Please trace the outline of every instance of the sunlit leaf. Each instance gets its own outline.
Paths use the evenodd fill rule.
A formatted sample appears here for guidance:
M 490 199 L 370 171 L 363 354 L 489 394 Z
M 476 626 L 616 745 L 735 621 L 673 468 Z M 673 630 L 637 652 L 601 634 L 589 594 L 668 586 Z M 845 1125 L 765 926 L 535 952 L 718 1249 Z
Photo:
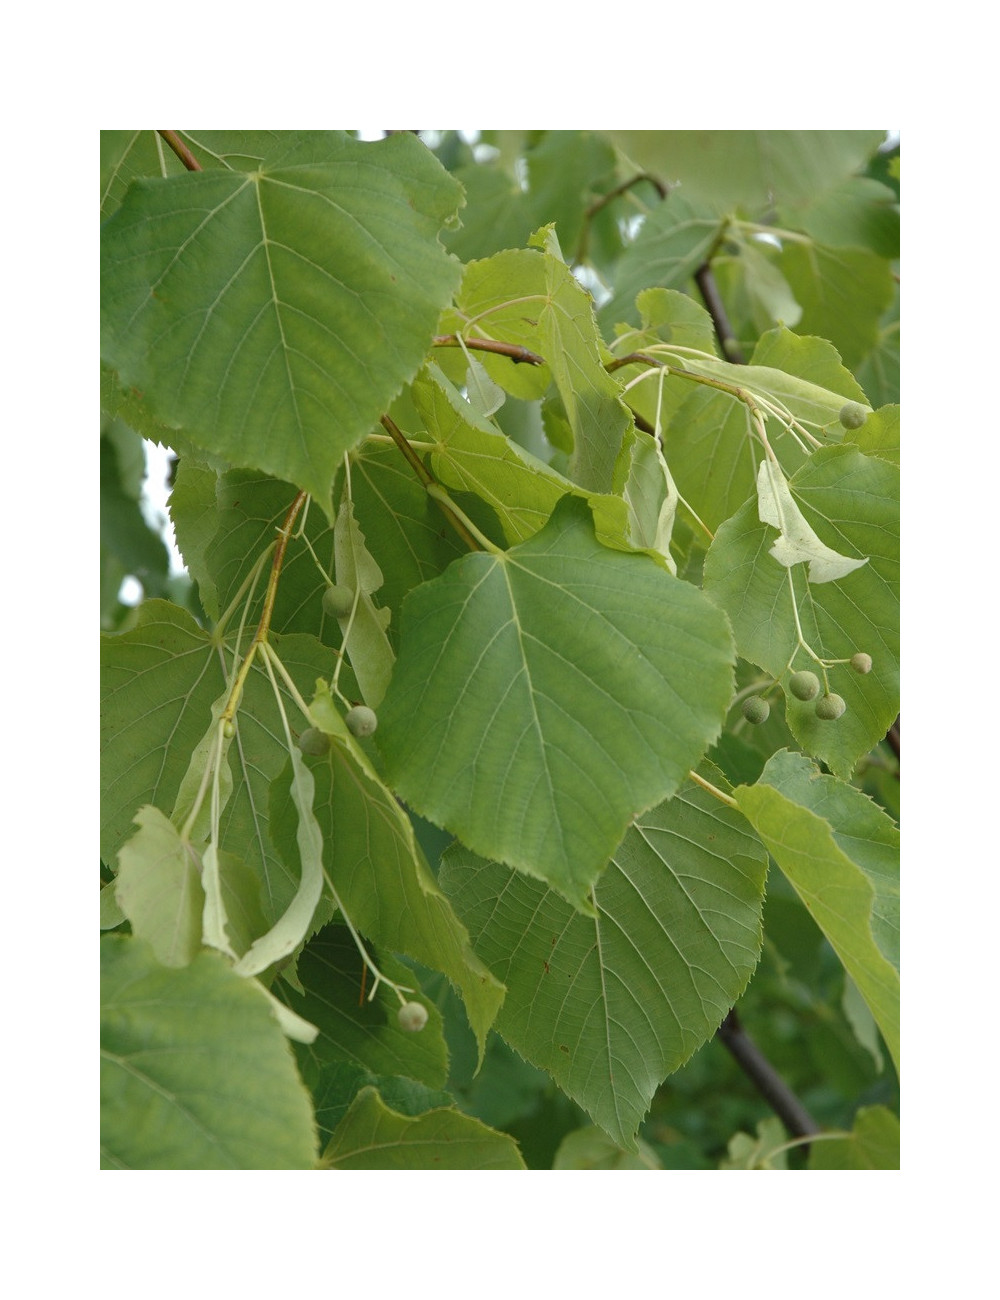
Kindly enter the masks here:
M 731 692 L 733 660 L 726 623 L 696 589 L 675 579 L 649 556 L 605 549 L 595 538 L 587 504 L 567 495 L 540 534 L 503 554 L 472 553 L 451 566 L 444 576 L 415 590 L 404 604 L 400 656 L 381 714 L 379 740 L 393 788 L 422 815 L 451 831 L 471 848 L 546 881 L 580 906 L 635 814 L 672 794 L 718 733 Z

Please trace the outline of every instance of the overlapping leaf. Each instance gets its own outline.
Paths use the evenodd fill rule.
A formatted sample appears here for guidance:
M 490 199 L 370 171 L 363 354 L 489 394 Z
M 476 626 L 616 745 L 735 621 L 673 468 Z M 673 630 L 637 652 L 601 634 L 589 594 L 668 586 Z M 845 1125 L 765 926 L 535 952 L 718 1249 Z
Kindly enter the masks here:
M 594 888 L 595 917 L 583 916 L 551 889 L 456 845 L 445 854 L 440 880 L 472 933 L 474 945 L 509 988 L 497 1022 L 498 1031 L 524 1057 L 548 1072 L 616 1141 L 635 1151 L 635 1133 L 657 1087 L 713 1033 L 748 981 L 759 956 L 766 853 L 740 816 L 691 781 L 671 800 L 637 818 Z
M 163 601 L 146 601 L 140 609 L 136 625 L 125 634 L 102 640 L 102 833 L 102 860 L 115 864 L 119 849 L 133 833 L 132 819 L 141 807 L 150 804 L 171 816 L 193 755 L 211 722 L 213 706 L 224 692 L 231 649 L 207 635 L 184 610 Z M 221 815 L 222 848 L 234 850 L 256 874 L 263 892 L 262 907 L 270 925 L 287 909 L 300 884 L 277 853 L 268 834 L 268 797 L 270 784 L 288 760 L 288 748 L 272 687 L 262 667 L 256 663 L 248 678 L 228 755 L 228 771 L 234 773 L 233 791 Z M 312 637 L 272 638 L 300 691 L 308 695 L 318 677 L 330 673 L 334 657 Z M 294 717 L 296 705 L 283 690 L 286 707 Z
M 138 811 L 135 821 L 139 829 L 121 850 L 116 891 L 117 901 L 130 922 L 133 934 L 149 943 L 158 961 L 166 966 L 186 966 L 201 949 L 204 896 L 198 863 L 181 840 L 178 831 L 165 815 L 153 806 L 146 806 Z
M 318 1026 L 320 1033 L 312 1045 L 295 1049 L 306 1070 L 311 1062 L 320 1070 L 325 1062 L 347 1063 L 379 1077 L 407 1077 L 432 1088 L 441 1089 L 447 1080 L 448 1056 L 439 1012 L 416 992 L 413 996 L 425 1003 L 429 1013 L 428 1023 L 420 1033 L 409 1033 L 399 1026 L 396 1014 L 400 1005 L 396 993 L 382 984 L 372 1000 L 360 997 L 362 962 L 348 927 L 335 924 L 325 927 L 306 947 L 297 961 L 297 975 L 302 993 L 283 988 L 281 995 L 300 1016 Z M 377 956 L 379 969 L 405 986 L 414 986 L 413 972 L 381 952 Z M 353 1093 L 344 1099 L 345 1111 Z
M 410 1169 L 495 1170 L 525 1168 L 515 1140 L 452 1108 L 436 1109 L 415 1117 L 407 1117 L 387 1107 L 374 1088 L 365 1088 L 359 1094 L 325 1150 L 320 1163 L 322 1168 L 399 1170 Z
M 845 664 L 831 670 L 831 690 L 844 698 L 848 711 L 834 723 L 817 719 L 813 704 L 786 698 L 786 718 L 797 741 L 843 777 L 885 734 L 899 710 L 899 570 L 898 470 L 884 460 L 863 456 L 851 443 L 814 452 L 790 481 L 796 500 L 822 540 L 840 553 L 869 562 L 838 580 L 809 586 L 801 564 L 786 570 L 770 553 L 777 531 L 759 520 L 756 498 L 720 527 L 706 559 L 704 588 L 729 614 L 740 655 L 784 681 L 788 671 L 815 667 L 797 647 L 797 631 L 791 593 L 793 582 L 802 632 L 815 652 L 831 659 L 848 659 L 858 650 L 872 655 L 873 670 L 861 677 Z
M 462 192 L 423 145 L 407 133 L 371 145 L 338 133 L 315 133 L 292 138 L 285 153 L 253 171 L 214 170 L 134 184 L 102 231 L 102 355 L 127 385 L 141 390 L 160 419 L 183 430 L 197 444 L 243 467 L 262 469 L 312 491 L 329 513 L 331 484 L 344 452 L 364 437 L 422 361 L 441 311 L 459 280 L 459 266 L 438 244 L 437 231 L 458 209 Z
M 105 935 L 101 942 L 101 1123 L 102 1169 L 308 1169 L 316 1162 L 316 1137 L 310 1097 L 297 1075 L 291 1052 L 260 987 L 230 971 L 222 958 L 206 951 L 181 970 L 160 966 L 146 944 L 126 936 Z
M 432 365 L 412 384 L 413 403 L 424 420 L 429 434 L 439 441 L 430 454 L 430 466 L 437 480 L 449 489 L 470 492 L 493 509 L 508 544 L 527 540 L 544 526 L 560 498 L 570 491 L 586 497 L 593 507 L 597 534 L 608 545 L 625 547 L 626 513 L 620 500 L 611 495 L 582 493 L 573 483 L 529 453 L 476 414 L 441 373 Z
M 739 206 L 759 209 L 779 202 L 788 206 L 812 204 L 817 196 L 861 168 L 885 137 L 883 131 L 712 131 L 615 131 L 606 133 L 635 163 L 659 175 L 667 182 L 681 181 L 684 191 L 723 210 Z
M 867 1106 L 859 1109 L 855 1117 L 852 1132 L 847 1140 L 818 1141 L 811 1146 L 809 1169 L 873 1170 L 898 1170 L 900 1166 L 900 1121 L 886 1106 Z
M 636 239 L 628 247 L 616 266 L 613 296 L 599 309 L 598 318 L 607 335 L 618 322 L 637 323 L 638 317 L 635 301 L 640 291 L 652 287 L 684 290 L 696 271 L 706 260 L 720 233 L 721 223 L 716 209 L 690 200 L 676 190 L 663 202 L 656 205 L 645 219 Z
M 862 792 L 818 771 L 804 756 L 781 750 L 770 759 L 756 785 L 737 787 L 733 796 L 833 946 L 866 1001 L 899 1068 L 899 834 L 893 822 Z
M 471 950 L 467 932 L 436 883 L 415 840 L 411 822 L 394 797 L 376 775 L 362 750 L 337 721 L 329 695 L 320 695 L 312 707 L 316 723 L 335 738 L 328 756 L 310 765 L 316 785 L 314 810 L 323 834 L 324 870 L 356 927 L 382 950 L 408 955 L 445 974 L 461 993 L 470 1022 L 481 1048 L 504 995 L 502 986 Z M 293 876 L 297 874 L 296 820 L 288 796 L 288 773 L 284 773 L 271 792 L 271 831 Z
M 683 388 L 689 393 L 671 418 L 665 450 L 680 493 L 713 530 L 737 511 L 754 491 L 761 451 L 753 439 L 747 406 L 733 394 L 699 386 L 693 381 L 673 376 L 665 385 L 673 391 Z M 847 400 L 865 404 L 867 399 L 833 347 L 822 339 L 797 337 L 783 327 L 763 335 L 748 365 L 738 366 L 708 358 L 691 362 L 691 369 L 735 385 L 779 404 L 812 433 L 839 439 L 843 433 L 838 414 Z M 769 435 L 787 472 L 799 466 L 804 454 L 775 420 L 768 420 Z
M 672 794 L 718 733 L 731 695 L 733 658 L 726 620 L 696 589 L 674 578 L 649 556 L 608 550 L 597 543 L 588 506 L 570 495 L 561 500 L 548 525 L 535 537 L 503 554 L 474 553 L 453 564 L 442 577 L 415 590 L 403 605 L 400 655 L 381 713 L 379 739 L 391 785 L 422 815 L 453 832 L 469 847 L 546 881 L 576 904 L 585 906 L 589 890 L 635 815 Z

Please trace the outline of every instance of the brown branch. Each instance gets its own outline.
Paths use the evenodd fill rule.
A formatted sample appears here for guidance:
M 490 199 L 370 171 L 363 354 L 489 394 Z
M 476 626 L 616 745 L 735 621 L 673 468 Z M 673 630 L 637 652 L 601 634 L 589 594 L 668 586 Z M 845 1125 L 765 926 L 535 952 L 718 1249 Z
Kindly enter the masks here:
M 175 153 L 189 171 L 199 171 L 204 170 L 181 139 L 178 133 L 174 131 L 158 131 L 159 134 Z
M 546 364 L 545 359 L 539 355 L 520 345 L 487 339 L 459 339 L 456 334 L 437 336 L 432 340 L 435 346 L 461 347 L 463 343 L 466 348 L 485 351 L 508 357 L 516 364 L 523 363 L 539 366 Z
M 405 435 L 388 415 L 382 415 L 380 422 L 389 434 L 425 488 L 433 485 L 435 481 L 409 442 Z M 471 550 L 481 550 L 479 544 L 462 522 L 450 511 L 445 503 L 435 496 L 437 504 L 454 529 Z
M 811 1136 L 822 1131 L 820 1126 L 762 1053 L 756 1044 L 743 1028 L 734 1008 L 729 1013 L 715 1034 L 730 1052 L 792 1136 L 797 1137 Z
M 713 322 L 715 330 L 725 357 L 737 364 L 745 364 L 745 358 L 737 342 L 709 262 L 705 262 L 694 274 L 694 278 Z

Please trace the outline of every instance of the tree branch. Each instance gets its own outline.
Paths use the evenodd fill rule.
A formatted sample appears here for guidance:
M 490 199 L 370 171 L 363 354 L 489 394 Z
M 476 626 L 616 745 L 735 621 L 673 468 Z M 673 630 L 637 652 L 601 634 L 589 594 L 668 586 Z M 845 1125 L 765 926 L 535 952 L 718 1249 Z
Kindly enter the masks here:
M 712 318 L 716 333 L 725 356 L 731 361 L 737 364 L 745 364 L 745 358 L 737 342 L 709 262 L 705 262 L 693 275 L 708 311 Z
M 158 133 L 175 153 L 189 171 L 199 171 L 204 170 L 187 147 L 180 138 L 178 133 L 174 131 L 159 131 Z
M 805 1137 L 821 1133 L 820 1126 L 776 1071 L 744 1029 L 733 1008 L 715 1033 L 730 1052 L 792 1136 Z
M 437 336 L 433 339 L 434 346 L 450 346 L 459 347 L 463 345 L 468 349 L 485 351 L 508 357 L 516 364 L 523 363 L 539 366 L 546 364 L 545 359 L 539 355 L 520 345 L 489 339 L 476 339 L 464 338 L 460 341 L 456 334 Z

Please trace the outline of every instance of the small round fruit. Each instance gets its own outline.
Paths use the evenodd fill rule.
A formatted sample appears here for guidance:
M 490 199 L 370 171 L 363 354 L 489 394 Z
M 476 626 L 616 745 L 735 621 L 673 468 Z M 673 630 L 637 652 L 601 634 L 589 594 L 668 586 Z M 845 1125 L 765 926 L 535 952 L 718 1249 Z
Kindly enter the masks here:
M 316 728 L 308 728 L 299 736 L 298 743 L 300 750 L 308 756 L 320 757 L 326 754 L 330 748 L 330 739 L 328 735 Z
M 846 704 L 842 697 L 836 694 L 829 694 L 821 697 L 817 700 L 815 707 L 816 716 L 822 720 L 835 720 L 841 717 L 846 709 Z
M 816 698 L 820 690 L 820 682 L 815 673 L 807 670 L 794 672 L 789 680 L 789 690 L 794 697 L 801 701 L 808 701 Z
M 235 727 L 233 722 L 231 719 L 227 719 L 224 723 L 223 728 L 223 734 L 226 739 L 231 739 L 235 734 Z
M 744 701 L 742 707 L 743 715 L 747 721 L 754 725 L 759 725 L 765 722 L 769 715 L 770 707 L 767 701 L 759 696 L 751 696 Z
M 345 716 L 345 722 L 348 728 L 355 737 L 362 738 L 372 735 L 377 727 L 377 716 L 371 708 L 363 705 L 359 705 L 351 708 Z
M 401 1028 L 408 1032 L 418 1032 L 424 1028 L 428 1020 L 428 1012 L 422 1004 L 417 1002 L 407 1002 L 400 1006 L 397 1015 L 398 1022 Z
M 349 615 L 354 603 L 354 593 L 349 587 L 333 585 L 327 588 L 323 596 L 323 607 L 326 614 L 339 619 Z
M 845 428 L 853 430 L 859 428 L 864 424 L 869 412 L 865 407 L 855 402 L 849 402 L 843 405 L 839 413 L 839 421 Z
M 871 656 L 863 652 L 857 652 L 851 658 L 850 663 L 855 672 L 862 674 L 866 674 L 870 672 L 872 668 L 872 660 Z

